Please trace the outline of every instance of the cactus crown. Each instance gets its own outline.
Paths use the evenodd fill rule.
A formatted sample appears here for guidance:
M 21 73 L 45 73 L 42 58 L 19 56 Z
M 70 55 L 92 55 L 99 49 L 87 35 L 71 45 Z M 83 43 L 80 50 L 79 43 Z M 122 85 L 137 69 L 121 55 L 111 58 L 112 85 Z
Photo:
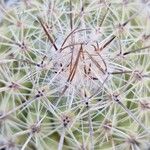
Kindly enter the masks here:
M 150 102 L 149 98 L 150 70 L 149 56 L 150 44 L 150 2 L 147 0 L 53 0 L 22 0 L 10 5 L 3 0 L 0 3 L 0 12 L 1 16 L 0 25 L 0 125 L 0 149 L 23 150 L 32 150 L 36 149 L 41 150 L 74 150 L 78 149 L 83 150 L 107 150 L 112 149 L 121 150 L 137 150 L 141 149 L 146 150 L 150 148 L 149 142 L 150 132 Z

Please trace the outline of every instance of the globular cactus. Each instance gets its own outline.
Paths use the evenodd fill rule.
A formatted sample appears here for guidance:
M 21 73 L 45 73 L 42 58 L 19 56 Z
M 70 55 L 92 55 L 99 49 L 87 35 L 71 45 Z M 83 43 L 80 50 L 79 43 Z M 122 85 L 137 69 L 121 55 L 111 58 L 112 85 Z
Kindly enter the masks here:
M 20 0 L 14 4 L 7 6 L 3 0 L 0 4 L 1 21 L 0 24 L 0 149 L 5 150 L 109 150 L 150 150 L 150 48 L 150 0 Z

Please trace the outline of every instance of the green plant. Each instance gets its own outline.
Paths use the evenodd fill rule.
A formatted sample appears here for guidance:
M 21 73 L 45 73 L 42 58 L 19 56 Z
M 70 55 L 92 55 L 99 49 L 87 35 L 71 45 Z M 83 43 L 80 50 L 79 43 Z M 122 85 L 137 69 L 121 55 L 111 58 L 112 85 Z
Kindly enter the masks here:
M 0 9 L 2 18 L 0 24 L 0 128 L 0 149 L 17 150 L 56 150 L 74 150 L 78 149 L 85 150 L 148 150 L 150 139 L 150 93 L 149 89 L 150 83 L 150 63 L 149 58 L 150 42 L 150 2 L 146 0 L 63 0 L 23 0 L 10 7 L 1 2 Z

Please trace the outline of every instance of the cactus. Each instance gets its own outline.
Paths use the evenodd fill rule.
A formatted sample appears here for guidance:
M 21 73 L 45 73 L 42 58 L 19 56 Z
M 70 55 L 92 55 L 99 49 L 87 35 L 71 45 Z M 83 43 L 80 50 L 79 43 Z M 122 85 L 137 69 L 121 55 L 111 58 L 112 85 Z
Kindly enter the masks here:
M 21 0 L 12 5 L 6 5 L 4 1 L 0 2 L 0 11 L 1 15 L 0 30 L 0 149 L 5 150 L 149 150 L 150 148 L 150 80 L 150 63 L 149 59 L 150 41 L 150 2 L 146 0 L 52 0 Z

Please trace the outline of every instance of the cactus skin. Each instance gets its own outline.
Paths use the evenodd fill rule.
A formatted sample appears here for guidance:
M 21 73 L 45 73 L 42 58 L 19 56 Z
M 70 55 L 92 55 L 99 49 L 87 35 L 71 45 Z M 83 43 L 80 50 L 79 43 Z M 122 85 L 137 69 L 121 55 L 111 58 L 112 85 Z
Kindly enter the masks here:
M 1 19 L 0 26 L 0 149 L 11 150 L 115 150 L 150 150 L 150 92 L 149 88 L 150 84 L 150 25 L 150 2 L 147 0 L 53 0 L 21 0 L 10 6 L 1 1 L 0 6 Z

